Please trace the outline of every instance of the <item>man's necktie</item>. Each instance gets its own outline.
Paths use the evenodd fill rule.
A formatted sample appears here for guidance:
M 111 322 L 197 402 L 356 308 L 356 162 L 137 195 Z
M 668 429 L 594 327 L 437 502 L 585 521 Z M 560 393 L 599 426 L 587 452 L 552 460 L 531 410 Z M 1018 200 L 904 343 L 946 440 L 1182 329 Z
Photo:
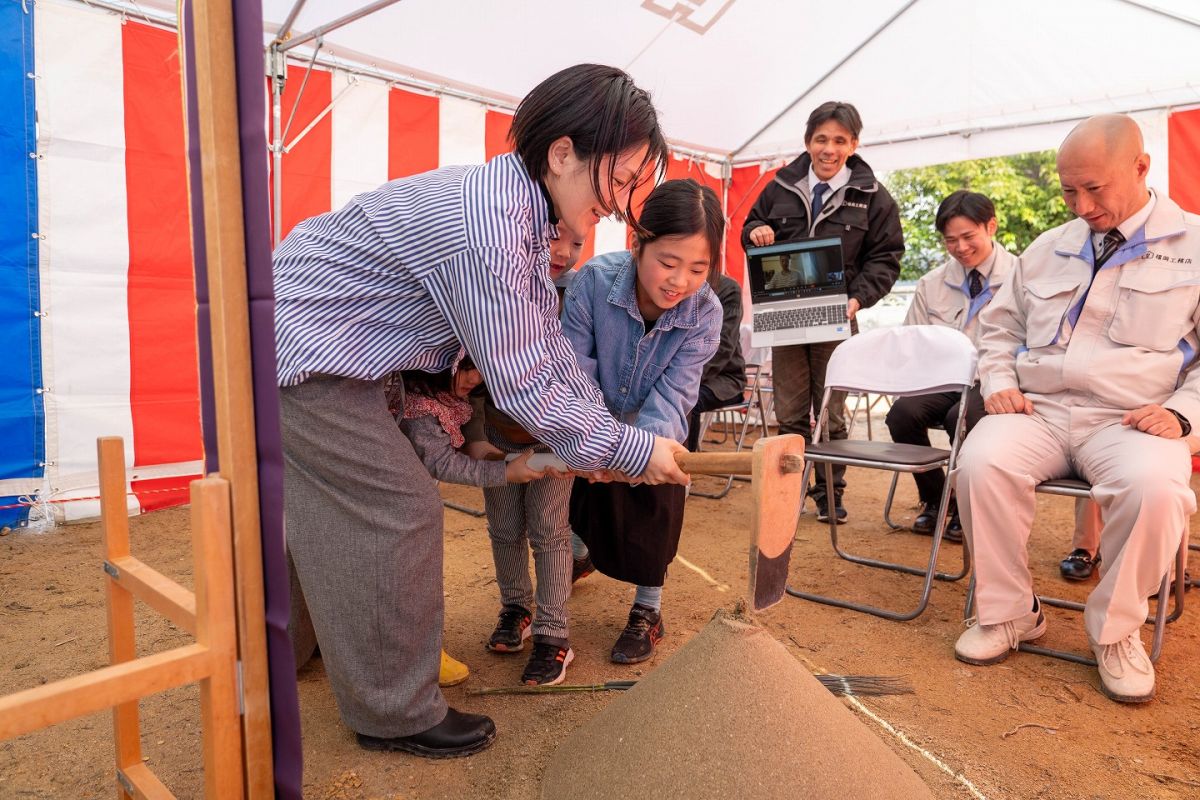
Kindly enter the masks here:
M 1094 271 L 1098 271 L 1111 257 L 1125 241 L 1125 238 L 1118 229 L 1114 228 L 1105 235 L 1095 259 L 1094 266 Z
M 812 214 L 811 221 L 815 223 L 823 206 L 823 199 L 825 194 L 830 188 L 828 184 L 824 182 L 819 182 L 814 185 L 812 193 Z
M 977 269 L 972 269 L 968 275 L 969 281 L 969 294 L 972 299 L 976 298 L 983 290 L 983 284 L 982 277 Z

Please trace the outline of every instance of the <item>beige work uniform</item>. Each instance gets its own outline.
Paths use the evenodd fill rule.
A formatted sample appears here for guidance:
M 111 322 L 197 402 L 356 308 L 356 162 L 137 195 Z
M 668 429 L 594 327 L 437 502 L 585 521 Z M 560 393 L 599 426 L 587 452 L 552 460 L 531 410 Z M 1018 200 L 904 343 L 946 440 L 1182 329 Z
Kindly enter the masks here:
M 968 319 L 972 298 L 962 290 L 967 281 L 967 270 L 956 259 L 950 258 L 945 263 L 923 275 L 918 282 L 904 322 L 905 325 L 939 325 L 959 330 L 970 338 L 973 344 L 978 348 L 981 329 L 979 321 L 981 312 Z M 987 286 L 994 299 L 1002 284 L 1017 263 L 1017 258 L 998 243 L 994 242 L 991 268 L 986 277 Z
M 974 555 L 979 624 L 997 624 L 1019 617 L 1031 609 L 1032 585 L 1026 546 L 1034 515 L 1034 486 L 1041 481 L 1075 473 L 1092 484 L 1092 498 L 1103 510 L 1101 578 L 1085 606 L 1085 627 L 1091 641 L 1101 645 L 1119 642 L 1141 626 L 1149 609 L 1147 601 L 1170 566 L 1197 500 L 1189 487 L 1190 461 L 1187 443 L 1146 434 L 1121 424 L 1124 413 L 1156 402 L 1200 424 L 1200 370 L 1183 373 L 1200 345 L 1200 217 L 1186 213 L 1166 197 L 1158 196 L 1147 220 L 1092 278 L 1093 248 L 1089 227 L 1078 219 L 1041 235 L 1022 256 L 1011 277 L 983 314 L 980 368 L 984 398 L 1002 389 L 1018 388 L 1033 402 L 1034 414 L 988 415 L 965 442 L 954 478 L 966 536 Z M 1072 311 L 1086 298 L 1076 320 Z

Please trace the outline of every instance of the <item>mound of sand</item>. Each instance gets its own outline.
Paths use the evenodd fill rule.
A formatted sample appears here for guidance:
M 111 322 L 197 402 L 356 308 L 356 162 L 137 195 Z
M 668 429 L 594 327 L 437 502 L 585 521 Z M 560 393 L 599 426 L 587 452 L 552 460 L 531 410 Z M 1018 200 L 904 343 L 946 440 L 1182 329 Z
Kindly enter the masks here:
M 933 797 L 925 783 L 867 727 L 764 630 L 737 616 L 719 611 L 701 633 L 563 742 L 550 761 L 541 787 L 544 800 L 595 798 L 767 798 L 821 800 L 850 800 L 858 798 L 916 800 Z

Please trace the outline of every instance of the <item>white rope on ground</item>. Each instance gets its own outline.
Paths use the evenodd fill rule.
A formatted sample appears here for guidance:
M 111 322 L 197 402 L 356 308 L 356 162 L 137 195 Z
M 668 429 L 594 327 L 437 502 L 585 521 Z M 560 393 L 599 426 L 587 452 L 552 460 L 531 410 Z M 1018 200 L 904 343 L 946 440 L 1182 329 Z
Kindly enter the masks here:
M 933 754 L 908 738 L 904 732 L 897 729 L 884 719 L 870 710 L 857 698 L 847 695 L 844 699 L 860 712 L 874 721 L 904 745 L 919 753 L 943 772 L 965 787 L 976 800 L 987 800 L 986 796 L 963 774 L 956 771 Z
M 709 573 L 702 568 L 693 564 L 677 553 L 674 560 L 701 576 L 706 581 L 720 592 L 728 592 L 731 587 L 714 579 Z
M 842 698 L 848 702 L 858 711 L 872 720 L 904 745 L 918 753 L 969 791 L 976 800 L 987 800 L 986 796 L 961 772 L 957 772 L 934 754 L 913 741 L 903 732 L 864 705 L 858 698 L 848 694 Z M 796 657 L 806 664 L 810 670 L 816 674 L 829 674 L 802 654 L 796 653 Z

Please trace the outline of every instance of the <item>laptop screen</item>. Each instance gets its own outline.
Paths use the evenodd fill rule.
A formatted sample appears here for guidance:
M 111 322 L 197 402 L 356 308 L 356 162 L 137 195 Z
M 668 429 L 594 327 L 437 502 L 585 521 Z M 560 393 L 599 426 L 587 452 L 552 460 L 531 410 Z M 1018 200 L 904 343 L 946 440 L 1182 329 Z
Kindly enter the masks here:
M 756 302 L 795 299 L 846 293 L 840 237 L 821 238 L 797 240 L 768 246 L 747 249 L 748 269 L 752 300 Z

